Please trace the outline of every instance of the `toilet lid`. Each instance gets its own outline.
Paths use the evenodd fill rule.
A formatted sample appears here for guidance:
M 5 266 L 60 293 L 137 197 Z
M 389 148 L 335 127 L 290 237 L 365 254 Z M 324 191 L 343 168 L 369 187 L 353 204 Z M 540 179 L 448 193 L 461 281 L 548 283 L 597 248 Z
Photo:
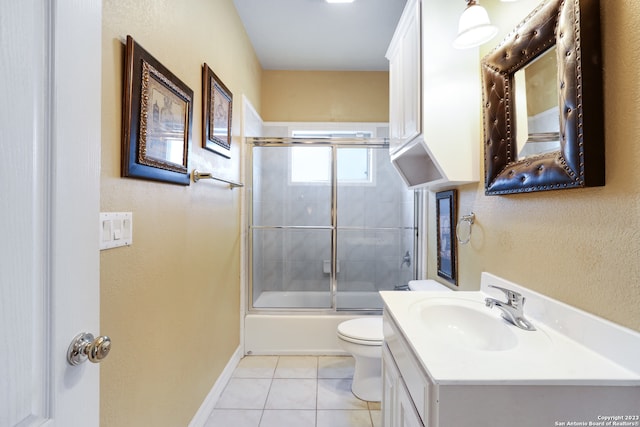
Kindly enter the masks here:
M 338 333 L 343 336 L 359 340 L 366 341 L 383 342 L 383 326 L 381 317 L 365 317 L 350 320 L 343 322 L 338 325 Z

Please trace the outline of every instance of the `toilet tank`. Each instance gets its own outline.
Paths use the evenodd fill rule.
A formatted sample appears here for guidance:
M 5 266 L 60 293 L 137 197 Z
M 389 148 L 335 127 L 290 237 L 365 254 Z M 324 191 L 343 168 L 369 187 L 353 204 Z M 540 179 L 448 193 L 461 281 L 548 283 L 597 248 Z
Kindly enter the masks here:
M 451 292 L 452 290 L 448 287 L 436 281 L 431 279 L 425 280 L 410 280 L 408 286 L 411 291 L 440 291 L 447 292 L 447 291 Z

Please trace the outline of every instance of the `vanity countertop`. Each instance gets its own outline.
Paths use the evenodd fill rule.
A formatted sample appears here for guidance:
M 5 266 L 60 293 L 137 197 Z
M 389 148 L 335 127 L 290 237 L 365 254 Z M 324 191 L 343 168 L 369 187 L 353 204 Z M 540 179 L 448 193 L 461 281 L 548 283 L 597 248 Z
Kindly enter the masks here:
M 553 385 L 640 386 L 640 333 L 622 327 L 487 273 L 483 273 L 481 291 L 455 293 L 382 291 L 381 295 L 385 304 L 385 313 L 390 316 L 432 380 L 439 384 L 492 384 Z M 498 341 L 494 348 L 485 349 L 467 340 L 469 331 L 457 330 L 456 322 L 436 321 L 441 327 L 435 332 L 424 323 L 434 317 L 425 317 L 424 312 L 434 309 L 446 310 L 453 306 L 470 307 L 482 316 L 488 315 L 487 322 L 498 327 L 497 334 L 505 333 L 509 340 Z M 504 299 L 501 293 L 488 288 L 489 283 L 517 291 L 526 296 L 524 314 L 536 327 L 537 331 L 526 331 L 510 324 L 501 318 L 500 309 L 485 307 L 485 297 Z M 475 329 L 473 316 L 468 328 Z

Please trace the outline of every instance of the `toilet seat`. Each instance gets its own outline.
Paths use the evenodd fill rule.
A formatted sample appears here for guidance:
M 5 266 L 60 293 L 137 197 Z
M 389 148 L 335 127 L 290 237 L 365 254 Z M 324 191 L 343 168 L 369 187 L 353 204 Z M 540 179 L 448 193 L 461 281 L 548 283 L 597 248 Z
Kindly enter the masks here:
M 337 332 L 338 336 L 344 340 L 355 344 L 371 346 L 381 346 L 383 341 L 383 334 L 382 317 L 366 317 L 364 318 L 358 318 L 343 322 L 338 325 Z

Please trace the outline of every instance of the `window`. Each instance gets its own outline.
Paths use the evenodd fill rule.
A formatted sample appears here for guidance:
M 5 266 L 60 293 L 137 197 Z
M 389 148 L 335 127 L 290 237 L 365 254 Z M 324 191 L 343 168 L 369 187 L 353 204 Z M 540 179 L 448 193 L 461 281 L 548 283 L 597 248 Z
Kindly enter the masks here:
M 291 183 L 329 183 L 331 178 L 331 147 L 305 147 L 291 147 Z M 339 183 L 372 183 L 372 151 L 366 147 L 352 148 L 345 148 L 339 147 L 337 153 L 337 178 Z
M 337 177 L 339 183 L 372 183 L 372 157 L 373 151 L 368 148 L 338 148 L 337 161 Z
M 331 178 L 331 147 L 305 146 L 300 146 L 291 148 L 291 183 L 329 183 Z M 372 168 L 373 163 L 372 159 L 373 155 L 371 149 L 364 147 L 337 147 L 337 178 L 339 183 L 371 183 L 373 175 Z M 294 138 L 311 138 L 315 139 L 322 138 L 361 138 L 370 136 L 370 133 L 356 132 L 304 131 L 293 131 Z
M 331 176 L 331 147 L 302 147 L 292 147 L 290 152 L 291 154 L 291 183 L 329 183 Z

